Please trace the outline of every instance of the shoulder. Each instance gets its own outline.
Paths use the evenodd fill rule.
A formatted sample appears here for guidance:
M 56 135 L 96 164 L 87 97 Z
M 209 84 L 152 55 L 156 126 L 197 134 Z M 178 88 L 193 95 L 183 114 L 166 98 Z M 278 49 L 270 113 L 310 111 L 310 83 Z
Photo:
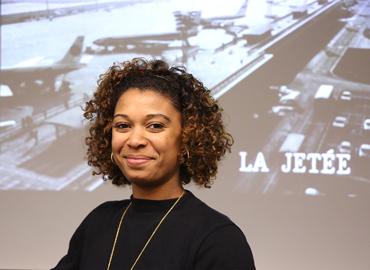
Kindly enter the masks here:
M 129 204 L 129 200 L 123 200 L 119 201 L 107 201 L 102 203 L 95 208 L 87 215 L 83 221 L 84 224 L 90 224 L 92 223 L 96 225 L 99 224 L 108 222 L 112 222 L 123 210 Z
M 195 269 L 254 269 L 254 261 L 251 249 L 243 232 L 230 218 L 214 209 L 194 196 L 192 193 L 188 192 L 187 196 L 188 200 L 187 205 L 189 213 L 188 216 L 188 220 L 196 233 L 195 234 L 198 240 L 195 264 Z
M 102 232 L 113 229 L 112 222 L 114 222 L 115 216 L 119 215 L 119 211 L 129 204 L 127 199 L 122 201 L 110 201 L 102 203 L 94 209 L 85 217 L 72 236 L 69 245 L 68 253 L 63 257 L 54 269 L 78 269 L 82 259 L 83 253 L 87 251 L 89 252 L 92 250 L 88 247 L 92 247 L 94 242 L 101 243 L 104 237 Z
M 200 224 L 217 226 L 221 226 L 234 224 L 230 219 L 230 218 L 209 206 L 204 202 L 199 199 L 193 194 L 189 191 L 186 191 L 186 196 L 184 199 L 184 211 L 187 216 L 191 216 L 191 219 L 196 221 Z
M 209 237 L 217 237 L 217 235 L 230 234 L 241 239 L 245 241 L 245 237 L 243 233 L 239 227 L 227 216 L 212 208 L 192 194 L 190 191 L 187 191 L 182 210 L 180 214 L 183 221 L 195 232 L 201 233 L 203 240 Z

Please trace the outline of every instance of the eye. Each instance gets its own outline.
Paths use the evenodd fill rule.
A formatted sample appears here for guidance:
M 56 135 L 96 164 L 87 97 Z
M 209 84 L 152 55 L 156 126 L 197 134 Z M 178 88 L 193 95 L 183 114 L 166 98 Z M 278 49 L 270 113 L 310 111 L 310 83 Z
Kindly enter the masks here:
M 119 122 L 115 124 L 114 127 L 116 130 L 120 131 L 124 131 L 128 129 L 130 127 L 128 123 L 123 122 Z
M 164 124 L 160 123 L 151 123 L 147 125 L 147 128 L 151 131 L 158 132 L 163 130 L 165 126 Z

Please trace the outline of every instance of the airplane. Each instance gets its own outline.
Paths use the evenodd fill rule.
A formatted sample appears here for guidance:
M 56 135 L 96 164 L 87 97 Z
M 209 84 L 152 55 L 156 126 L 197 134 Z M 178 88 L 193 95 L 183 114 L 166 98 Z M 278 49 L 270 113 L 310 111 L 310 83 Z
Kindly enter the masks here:
M 182 39 L 180 33 L 169 33 L 165 34 L 159 34 L 136 36 L 114 37 L 103 38 L 93 41 L 93 44 L 98 47 L 86 47 L 86 53 L 97 53 L 99 54 L 116 53 L 133 51 L 143 53 L 150 51 L 153 53 L 158 52 L 172 48 L 173 49 L 181 47 L 182 43 L 178 44 L 177 45 L 174 41 Z M 185 44 L 189 44 L 186 39 Z M 170 46 L 172 42 L 175 46 Z
M 122 36 L 101 38 L 93 41 L 93 46 L 88 46 L 84 52 L 94 54 L 105 54 L 114 53 L 131 52 L 159 54 L 166 50 L 174 49 L 191 48 L 187 38 L 197 35 L 200 18 L 200 12 L 194 11 L 183 13 L 176 11 L 174 14 L 176 20 L 177 30 L 176 32 L 165 33 L 133 36 Z
M 32 95 L 33 94 L 37 94 L 32 90 L 36 89 L 46 91 L 51 91 L 55 90 L 55 83 L 58 76 L 78 69 L 85 65 L 80 62 L 83 45 L 84 36 L 78 36 L 62 59 L 55 63 L 48 65 L 44 65 L 21 67 L 1 68 L 0 73 L 0 84 L 8 86 L 12 92 L 11 95 L 15 97 L 26 94 Z
M 200 23 L 202 25 L 203 29 L 207 29 L 220 28 L 232 26 L 234 25 L 234 21 L 238 19 L 246 17 L 246 13 L 248 5 L 248 0 L 245 0 L 243 4 L 237 12 L 233 15 L 209 18 L 201 18 Z
M 184 55 L 194 51 L 188 40 L 191 37 L 196 36 L 201 28 L 207 29 L 214 28 L 221 28 L 226 27 L 225 29 L 228 33 L 228 27 L 233 27 L 233 20 L 245 17 L 248 1 L 246 0 L 236 14 L 228 16 L 209 18 L 201 18 L 201 12 L 199 11 L 182 12 L 178 11 L 174 12 L 177 28 L 176 32 L 156 34 L 135 36 L 122 36 L 101 38 L 93 41 L 93 46 L 88 46 L 85 53 L 90 53 L 105 54 L 112 53 L 135 52 L 142 53 L 161 54 L 164 50 L 178 49 L 182 50 Z M 224 24 L 227 22 L 227 26 Z

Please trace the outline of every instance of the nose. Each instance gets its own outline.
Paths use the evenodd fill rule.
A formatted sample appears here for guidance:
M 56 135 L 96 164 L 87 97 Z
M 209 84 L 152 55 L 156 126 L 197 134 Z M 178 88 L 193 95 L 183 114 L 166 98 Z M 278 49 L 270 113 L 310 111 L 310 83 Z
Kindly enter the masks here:
M 147 144 L 147 139 L 145 136 L 145 131 L 140 128 L 133 128 L 130 133 L 127 141 L 127 145 L 131 148 L 138 148 L 145 147 Z

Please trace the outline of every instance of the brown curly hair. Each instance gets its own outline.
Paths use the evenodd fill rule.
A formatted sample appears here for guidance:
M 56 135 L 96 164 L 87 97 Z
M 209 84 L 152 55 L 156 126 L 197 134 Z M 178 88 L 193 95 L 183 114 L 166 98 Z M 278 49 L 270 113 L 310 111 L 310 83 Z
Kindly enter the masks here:
M 135 58 L 130 61 L 126 61 L 120 64 L 114 64 L 104 73 L 99 76 L 97 88 L 92 99 L 85 104 L 84 117 L 90 121 L 89 133 L 85 140 L 88 147 L 87 152 L 88 165 L 94 166 L 93 175 L 103 175 L 104 180 L 110 179 L 116 185 L 131 184 L 110 158 L 111 153 L 112 123 L 116 104 L 121 95 L 129 88 L 147 89 L 159 92 L 170 99 L 174 106 L 182 114 L 182 147 L 180 161 L 180 173 L 181 181 L 186 184 L 193 180 L 196 184 L 210 187 L 217 172 L 217 163 L 231 147 L 233 140 L 232 136 L 226 132 L 222 120 L 222 110 L 215 99 L 211 96 L 210 91 L 198 80 L 183 67 L 177 66 L 171 67 L 165 62 L 161 60 L 146 60 L 142 58 Z

